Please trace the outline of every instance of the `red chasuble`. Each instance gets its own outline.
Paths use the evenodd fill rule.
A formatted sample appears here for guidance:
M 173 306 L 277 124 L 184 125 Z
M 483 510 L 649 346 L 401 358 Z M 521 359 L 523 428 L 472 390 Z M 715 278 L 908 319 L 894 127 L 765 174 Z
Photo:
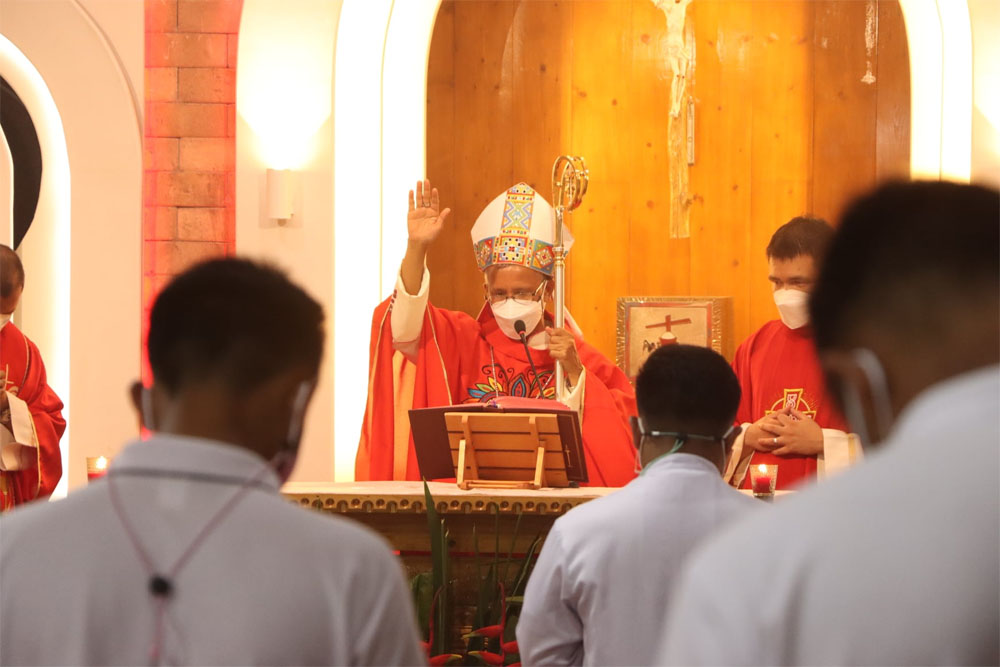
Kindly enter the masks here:
M 484 402 L 501 395 L 555 399 L 554 362 L 546 350 L 529 351 L 539 373 L 535 383 L 523 344 L 506 336 L 499 328 L 488 305 L 476 320 L 462 312 L 447 311 L 427 304 L 416 360 L 407 360 L 393 348 L 389 314 L 392 299 L 388 299 L 375 310 L 372 328 L 368 401 L 356 463 L 356 480 L 421 479 L 406 414 L 406 409 Z M 586 371 L 584 393 L 582 434 L 590 486 L 623 486 L 634 478 L 634 453 L 628 419 L 637 412 L 634 391 L 623 372 L 580 338 L 576 338 L 577 350 Z M 406 451 L 405 470 L 401 469 L 396 451 Z
M 814 419 L 821 427 L 849 431 L 845 421 L 826 392 L 824 381 L 814 347 L 811 326 L 793 330 L 786 326 L 778 319 L 767 323 L 738 347 L 733 365 L 742 390 L 742 395 L 736 422 L 752 423 L 766 415 L 790 406 Z M 751 465 L 763 463 L 779 465 L 777 488 L 786 489 L 816 475 L 816 456 L 783 456 L 753 451 Z M 751 488 L 748 473 L 740 483 L 740 488 Z
M 15 394 L 26 403 L 31 415 L 36 436 L 39 444 L 35 468 L 17 471 L 0 471 L 0 511 L 8 510 L 17 505 L 38 498 L 46 498 L 52 493 L 61 476 L 62 471 L 59 441 L 67 425 L 61 414 L 63 403 L 47 384 L 44 364 L 37 348 L 11 321 L 0 329 L 0 368 L 6 371 L 6 390 Z

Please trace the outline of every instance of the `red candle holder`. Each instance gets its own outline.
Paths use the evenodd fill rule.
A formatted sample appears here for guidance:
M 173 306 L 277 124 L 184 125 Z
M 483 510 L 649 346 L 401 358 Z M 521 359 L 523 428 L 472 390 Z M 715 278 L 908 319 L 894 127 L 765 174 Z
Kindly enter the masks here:
M 778 471 L 778 466 L 773 464 L 757 464 L 751 466 L 750 470 L 751 482 L 751 488 L 755 497 L 768 499 L 773 498 Z

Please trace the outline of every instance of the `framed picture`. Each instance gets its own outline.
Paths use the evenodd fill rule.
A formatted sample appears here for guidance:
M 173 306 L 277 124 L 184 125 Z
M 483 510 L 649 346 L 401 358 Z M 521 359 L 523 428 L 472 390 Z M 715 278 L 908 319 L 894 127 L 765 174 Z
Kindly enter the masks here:
M 732 325 L 733 313 L 732 297 L 619 297 L 617 301 L 617 364 L 633 381 L 639 368 L 652 351 L 663 345 L 675 343 L 697 345 L 711 348 L 731 361 L 733 354 Z

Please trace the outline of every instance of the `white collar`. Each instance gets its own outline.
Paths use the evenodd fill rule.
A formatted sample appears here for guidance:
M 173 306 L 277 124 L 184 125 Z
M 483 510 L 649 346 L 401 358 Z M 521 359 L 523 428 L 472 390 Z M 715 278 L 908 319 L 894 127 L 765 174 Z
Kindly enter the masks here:
M 280 487 L 280 480 L 272 469 L 263 470 L 268 464 L 264 458 L 255 453 L 232 444 L 206 439 L 172 434 L 156 433 L 147 441 L 136 440 L 129 443 L 113 461 L 109 468 L 109 474 L 122 473 L 128 471 L 147 471 L 163 474 L 215 476 L 238 483 L 256 479 L 256 484 L 277 491 Z
M 1000 399 L 1000 365 L 991 365 L 952 377 L 930 386 L 909 402 L 898 417 L 886 444 L 926 439 L 930 436 L 946 435 L 953 432 L 956 424 L 969 423 L 978 423 L 986 416 L 995 424 L 997 404 Z
M 665 474 L 670 471 L 677 471 L 708 472 L 721 479 L 721 474 L 716 466 L 707 459 L 701 456 L 680 451 L 668 455 L 659 457 L 643 468 L 643 477 Z

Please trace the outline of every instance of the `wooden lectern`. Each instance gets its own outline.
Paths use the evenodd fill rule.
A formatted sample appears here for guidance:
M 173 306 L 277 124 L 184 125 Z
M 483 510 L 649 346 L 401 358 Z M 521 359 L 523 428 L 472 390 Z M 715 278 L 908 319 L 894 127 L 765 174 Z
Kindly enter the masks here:
M 459 487 L 465 490 L 474 488 L 497 489 L 538 489 L 544 487 L 564 487 L 588 481 L 577 414 L 558 402 L 521 400 L 503 403 L 460 405 L 410 411 L 414 443 L 421 472 L 426 479 L 438 479 L 454 475 Z

